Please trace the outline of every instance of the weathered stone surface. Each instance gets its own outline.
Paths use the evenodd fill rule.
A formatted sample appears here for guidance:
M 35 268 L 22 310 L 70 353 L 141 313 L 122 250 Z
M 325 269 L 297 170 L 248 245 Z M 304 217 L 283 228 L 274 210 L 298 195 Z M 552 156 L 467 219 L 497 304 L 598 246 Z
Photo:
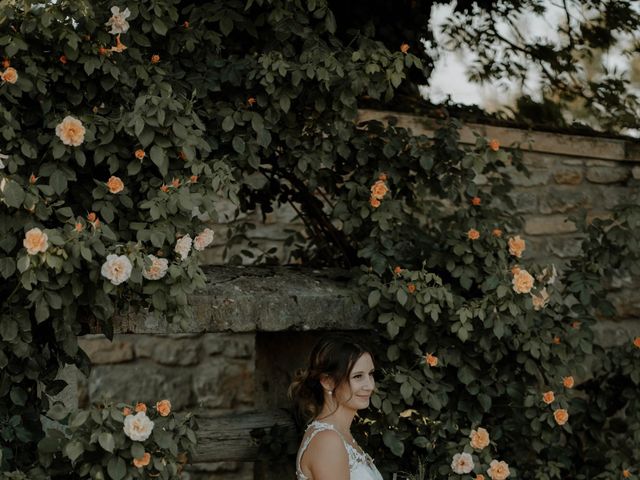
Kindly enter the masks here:
M 576 227 L 574 223 L 568 220 L 566 216 L 562 215 L 549 215 L 547 216 L 534 216 L 526 218 L 524 230 L 529 235 L 546 235 L 572 233 L 576 231 Z
M 605 348 L 609 348 L 621 345 L 640 335 L 640 317 L 620 321 L 602 320 L 598 321 L 593 328 L 595 335 L 594 341 Z
M 538 208 L 538 199 L 537 195 L 533 192 L 529 191 L 518 191 L 511 194 L 511 197 L 514 202 L 517 212 L 524 213 L 530 213 L 537 212 Z
M 512 181 L 514 185 L 518 186 L 527 187 L 531 187 L 544 185 L 548 184 L 551 177 L 551 172 L 548 170 L 530 169 L 528 176 L 520 172 L 514 172 L 512 177 Z
M 212 463 L 198 463 L 188 467 L 182 474 L 181 480 L 254 480 L 253 466 L 253 462 L 216 462 Z
M 192 392 L 191 387 L 192 377 L 191 369 L 160 366 L 147 360 L 140 360 L 134 363 L 94 366 L 88 380 L 88 394 L 90 402 L 109 400 L 116 402 L 135 402 L 140 401 L 152 404 L 159 400 L 166 398 L 171 399 L 172 407 L 176 410 L 181 410 L 192 404 Z
M 620 183 L 626 181 L 630 175 L 629 169 L 622 167 L 599 167 L 589 167 L 587 170 L 586 177 L 590 182 L 602 184 Z
M 575 168 L 563 168 L 556 170 L 553 174 L 553 178 L 557 184 L 568 185 L 577 185 L 581 183 L 583 179 L 583 174 L 581 169 Z
M 251 334 L 204 334 L 202 337 L 202 344 L 205 355 L 209 356 L 222 354 L 227 357 L 234 358 L 251 358 L 255 350 L 255 336 Z
M 303 330 L 329 330 L 333 329 L 354 330 L 366 328 L 364 305 L 353 303 L 346 281 L 345 272 L 332 270 L 310 270 L 286 267 L 206 267 L 208 281 L 206 288 L 189 297 L 195 313 L 193 320 L 177 325 L 155 314 L 125 316 L 114 319 L 114 327 L 117 332 L 128 333 L 229 332 L 279 331 L 288 329 Z
M 252 405 L 254 388 L 253 369 L 247 362 L 239 361 L 223 360 L 213 357 L 204 361 L 193 369 L 193 388 L 196 398 L 197 404 L 204 408 L 236 408 L 242 405 Z
M 638 289 L 629 289 L 627 288 L 612 292 L 608 296 L 616 309 L 616 317 L 621 318 L 635 318 L 640 319 L 640 296 L 638 293 Z
M 551 187 L 544 190 L 540 190 L 540 194 L 535 196 L 540 199 L 540 213 L 546 214 L 557 213 L 564 213 L 575 210 L 579 208 L 591 208 L 592 204 L 592 197 L 588 195 L 584 189 L 579 189 L 572 187 Z
M 575 159 L 567 158 L 569 159 L 564 159 L 562 160 L 562 164 L 570 166 L 583 166 L 585 162 L 584 161 L 584 160 Z
M 102 335 L 97 335 L 79 339 L 79 346 L 85 351 L 93 365 L 127 362 L 134 358 L 134 350 L 132 344 L 128 340 L 114 338 L 113 342 L 109 340 Z
M 640 180 L 640 166 L 636 166 L 631 169 L 632 174 L 633 178 L 637 180 Z

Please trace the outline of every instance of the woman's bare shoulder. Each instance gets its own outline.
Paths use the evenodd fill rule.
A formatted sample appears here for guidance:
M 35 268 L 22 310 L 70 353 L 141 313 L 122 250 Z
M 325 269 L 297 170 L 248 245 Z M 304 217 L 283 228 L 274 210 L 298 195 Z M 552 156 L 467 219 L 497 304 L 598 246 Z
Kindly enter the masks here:
M 307 468 L 312 473 L 314 480 L 332 479 L 339 480 L 349 480 L 349 468 L 348 455 L 343 442 L 338 433 L 332 430 L 324 430 L 317 433 L 311 441 L 303 457 L 303 462 Z

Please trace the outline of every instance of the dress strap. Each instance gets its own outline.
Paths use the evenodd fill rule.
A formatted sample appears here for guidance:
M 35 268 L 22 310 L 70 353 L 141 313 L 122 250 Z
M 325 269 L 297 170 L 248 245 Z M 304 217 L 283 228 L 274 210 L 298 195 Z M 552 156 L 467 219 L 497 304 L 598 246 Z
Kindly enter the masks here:
M 318 421 L 312 421 L 307 428 L 307 432 L 299 449 L 296 461 L 296 467 L 298 475 L 298 478 L 307 478 L 303 476 L 301 477 L 302 472 L 300 462 L 304 453 L 315 436 L 322 431 L 331 430 L 337 433 L 341 439 L 347 450 L 347 453 L 349 453 L 347 442 L 341 433 L 331 424 Z

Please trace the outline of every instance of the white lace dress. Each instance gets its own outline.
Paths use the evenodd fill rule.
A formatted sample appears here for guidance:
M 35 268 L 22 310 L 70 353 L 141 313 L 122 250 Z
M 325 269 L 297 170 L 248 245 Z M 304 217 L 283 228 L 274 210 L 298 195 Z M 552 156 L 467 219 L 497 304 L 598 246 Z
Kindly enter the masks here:
M 312 421 L 307 428 L 297 455 L 296 466 L 297 480 L 310 480 L 302 471 L 300 463 L 302 456 L 315 436 L 320 432 L 326 430 L 332 430 L 336 432 L 342 440 L 348 455 L 350 472 L 350 480 L 383 480 L 381 475 L 375 466 L 371 457 L 346 441 L 340 432 L 331 424 L 318 421 Z

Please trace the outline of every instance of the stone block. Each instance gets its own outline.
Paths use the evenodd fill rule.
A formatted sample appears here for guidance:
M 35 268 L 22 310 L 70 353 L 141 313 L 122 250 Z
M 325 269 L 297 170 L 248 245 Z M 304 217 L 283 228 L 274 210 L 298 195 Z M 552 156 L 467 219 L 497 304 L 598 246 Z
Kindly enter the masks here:
M 562 215 L 548 215 L 544 216 L 533 216 L 526 218 L 524 230 L 527 235 L 551 235 L 571 233 L 576 232 L 576 227 L 574 223 L 568 220 L 566 216 Z
M 581 208 L 592 208 L 592 198 L 582 189 L 578 189 L 570 187 L 552 187 L 539 192 L 540 204 L 540 213 L 546 214 L 559 213 L 564 213 Z
M 581 183 L 583 179 L 583 174 L 581 169 L 575 168 L 562 168 L 557 170 L 553 174 L 553 178 L 557 184 L 566 185 L 577 185 Z
M 530 213 L 537 212 L 538 208 L 538 197 L 534 192 L 530 191 L 516 191 L 510 195 L 515 205 L 517 212 L 524 213 Z
M 528 177 L 523 173 L 514 171 L 512 175 L 512 181 L 515 186 L 529 187 L 545 185 L 548 184 L 551 177 L 551 170 L 530 169 Z
M 591 183 L 608 184 L 625 182 L 630 177 L 630 170 L 624 167 L 615 167 L 593 166 L 587 169 L 586 177 Z
M 240 406 L 253 404 L 254 390 L 253 365 L 250 361 L 229 360 L 222 357 L 210 357 L 193 370 L 193 388 L 197 405 L 203 408 L 236 408 Z
M 161 338 L 156 337 L 154 343 L 151 353 L 151 358 L 159 364 L 168 365 L 181 366 L 194 365 L 198 363 L 200 359 L 201 343 L 198 338 Z
M 608 293 L 608 298 L 613 304 L 617 312 L 616 317 L 619 318 L 640 318 L 640 294 L 638 293 L 638 289 L 630 289 L 626 288 Z
M 577 159 L 564 159 L 562 162 L 562 164 L 570 166 L 583 166 L 585 162 L 583 160 Z
M 605 348 L 609 348 L 619 346 L 631 341 L 635 337 L 640 336 L 640 317 L 636 318 L 618 321 L 608 320 L 601 320 L 596 323 L 593 328 L 594 332 L 594 342 Z
M 634 179 L 639 180 L 640 180 L 640 166 L 636 166 L 632 168 L 631 172 Z
M 126 362 L 130 361 L 134 359 L 134 351 L 133 346 L 130 341 L 114 337 L 113 342 L 101 335 L 90 338 L 79 337 L 79 345 L 85 352 L 94 365 L 105 364 L 110 364 Z
M 253 358 L 255 351 L 255 336 L 252 334 L 217 334 L 204 334 L 202 338 L 202 345 L 204 354 L 208 356 L 222 354 L 226 357 L 242 359 L 245 358 Z
M 110 400 L 116 402 L 135 402 L 140 401 L 154 405 L 156 401 L 166 398 L 170 400 L 175 410 L 181 410 L 193 404 L 191 386 L 192 382 L 191 369 L 161 366 L 147 360 L 140 360 L 134 363 L 109 365 L 101 365 L 93 367 L 87 383 L 89 402 L 95 402 L 105 400 Z

